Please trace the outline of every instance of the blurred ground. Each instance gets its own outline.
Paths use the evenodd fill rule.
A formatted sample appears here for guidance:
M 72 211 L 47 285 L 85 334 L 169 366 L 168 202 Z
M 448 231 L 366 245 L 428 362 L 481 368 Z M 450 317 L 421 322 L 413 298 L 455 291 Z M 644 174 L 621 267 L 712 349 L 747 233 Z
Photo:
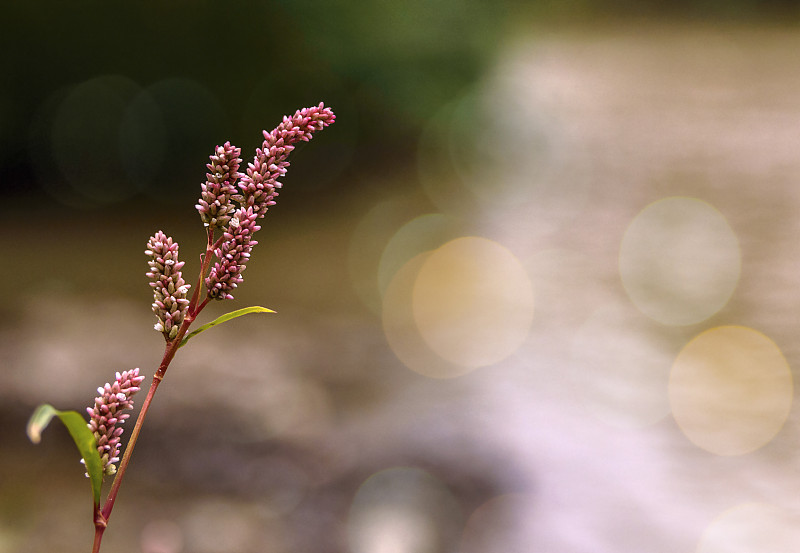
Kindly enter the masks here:
M 536 551 L 571 553 L 796 551 L 800 540 L 795 489 L 798 421 L 792 382 L 798 360 L 797 226 L 800 130 L 800 72 L 795 61 L 800 35 L 794 28 L 643 25 L 526 33 L 503 47 L 487 77 L 431 116 L 419 141 L 416 165 L 363 177 L 369 181 L 292 194 L 290 169 L 285 192 L 270 213 L 235 304 L 211 306 L 209 315 L 255 303 L 276 309 L 277 315 L 247 317 L 204 334 L 178 355 L 154 403 L 104 541 L 104 550 L 175 553 L 248 552 L 369 553 Z M 37 403 L 80 410 L 114 371 L 139 366 L 149 376 L 158 362 L 162 343 L 152 327 L 143 251 L 148 236 L 160 228 L 179 240 L 187 271 L 193 271 L 203 236 L 189 197 L 184 206 L 162 205 L 78 213 L 68 208 L 20 211 L 3 219 L 10 237 L 0 350 L 5 362 L 0 378 L 0 552 L 85 551 L 91 540 L 88 487 L 63 431 L 52 427 L 36 448 L 24 439 L 24 421 Z

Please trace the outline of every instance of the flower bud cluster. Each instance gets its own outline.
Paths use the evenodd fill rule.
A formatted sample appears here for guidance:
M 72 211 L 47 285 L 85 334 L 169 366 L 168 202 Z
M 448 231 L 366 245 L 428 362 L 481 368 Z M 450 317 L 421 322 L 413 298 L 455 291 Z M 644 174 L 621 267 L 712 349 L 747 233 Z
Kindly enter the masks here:
M 219 260 L 212 268 L 205 281 L 209 299 L 234 299 L 230 292 L 238 286 L 243 280 L 241 274 L 244 270 L 252 249 L 257 243 L 253 238 L 254 233 L 262 228 L 256 224 L 257 214 L 252 207 L 241 208 L 236 211 L 228 229 L 223 236 L 223 243 L 215 250 L 215 254 Z
M 156 330 L 162 332 L 168 342 L 175 338 L 184 319 L 190 302 L 186 298 L 190 286 L 184 282 L 180 271 L 184 264 L 178 260 L 178 244 L 159 230 L 148 242 L 145 253 L 152 257 L 148 264 L 151 270 L 146 274 L 153 281 L 149 284 L 154 288 L 154 302 L 151 307 L 158 320 L 155 326 Z
M 239 177 L 238 170 L 241 161 L 239 157 L 241 150 L 227 142 L 222 146 L 217 146 L 214 153 L 210 157 L 210 163 L 206 165 L 208 169 L 207 180 L 201 187 L 201 196 L 196 206 L 203 222 L 206 227 L 225 229 L 235 208 L 231 201 L 231 197 L 236 191 L 235 183 Z
M 275 205 L 274 199 L 278 196 L 277 190 L 283 185 L 277 180 L 286 173 L 289 165 L 287 158 L 294 148 L 293 144 L 300 141 L 309 141 L 315 131 L 321 130 L 335 121 L 335 114 L 321 102 L 319 105 L 299 110 L 291 117 L 285 116 L 281 124 L 269 133 L 263 130 L 264 140 L 261 148 L 257 149 L 253 163 L 250 163 L 238 186 L 241 193 L 233 197 L 244 207 L 253 207 L 259 218 L 264 216 L 270 206 Z
M 105 476 L 116 474 L 116 464 L 119 460 L 120 439 L 123 432 L 121 425 L 130 415 L 121 411 L 133 408 L 132 396 L 140 390 L 139 386 L 144 379 L 137 368 L 130 371 L 117 372 L 115 381 L 97 389 L 99 396 L 95 399 L 93 407 L 86 408 L 90 416 L 89 427 L 95 437 Z
M 286 173 L 289 165 L 287 158 L 294 148 L 294 143 L 311 140 L 313 133 L 335 122 L 335 116 L 332 110 L 321 104 L 299 110 L 291 117 L 284 117 L 282 123 L 271 132 L 263 131 L 264 139 L 262 147 L 257 149 L 253 162 L 247 165 L 246 174 L 239 174 L 238 193 L 226 196 L 238 206 L 227 227 L 219 225 L 223 230 L 223 241 L 215 251 L 219 262 L 215 264 L 205 281 L 209 299 L 234 299 L 231 293 L 242 281 L 241 272 L 245 269 L 252 247 L 258 243 L 251 236 L 261 228 L 254 222 L 265 215 L 269 207 L 274 205 L 281 184 L 278 180 Z M 210 196 L 201 198 L 198 208 L 202 217 L 210 217 L 211 207 L 216 201 L 221 202 L 215 208 L 217 213 L 229 214 L 233 209 L 220 200 L 224 195 L 215 196 L 213 202 Z M 223 152 L 229 171 L 226 175 L 226 183 L 231 183 L 235 175 L 230 160 L 238 155 L 239 150 L 226 143 L 225 147 L 216 149 L 221 160 Z M 208 194 L 212 187 L 208 182 L 203 189 L 203 194 Z

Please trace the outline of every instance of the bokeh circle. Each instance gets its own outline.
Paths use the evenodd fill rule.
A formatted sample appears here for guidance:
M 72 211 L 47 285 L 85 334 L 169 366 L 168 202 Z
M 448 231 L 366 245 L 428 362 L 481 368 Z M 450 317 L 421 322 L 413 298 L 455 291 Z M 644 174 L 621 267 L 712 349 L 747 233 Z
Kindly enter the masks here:
M 729 300 L 739 280 L 741 265 L 741 256 L 738 240 L 723 215 L 712 206 L 698 199 L 683 197 L 673 197 L 660 200 L 647 206 L 631 222 L 624 235 L 619 253 L 619 270 L 625 290 L 633 303 L 646 315 L 663 324 L 670 325 L 687 325 L 699 323 L 718 312 Z
M 756 330 L 741 326 L 722 326 L 707 330 L 694 338 L 679 353 L 672 367 L 669 383 L 669 399 L 674 418 L 685 435 L 696 445 L 718 455 L 740 455 L 756 450 L 772 440 L 788 417 L 793 397 L 793 383 L 790 368 L 780 349 L 771 339 Z

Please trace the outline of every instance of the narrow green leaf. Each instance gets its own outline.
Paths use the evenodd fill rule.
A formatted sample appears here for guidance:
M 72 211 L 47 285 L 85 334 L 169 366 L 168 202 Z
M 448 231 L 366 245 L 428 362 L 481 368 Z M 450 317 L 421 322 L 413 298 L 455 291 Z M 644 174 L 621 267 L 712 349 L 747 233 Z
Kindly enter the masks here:
M 238 317 L 251 313 L 276 313 L 273 310 L 258 306 L 249 307 L 230 312 L 219 317 L 213 321 L 203 325 L 185 336 L 181 342 L 179 347 L 183 347 L 191 338 L 212 327 Z
M 84 460 L 87 472 L 89 474 L 93 493 L 94 504 L 99 507 L 103 473 L 102 463 L 97 448 L 95 437 L 89 428 L 86 420 L 77 411 L 60 411 L 47 404 L 38 406 L 29 420 L 27 427 L 27 433 L 30 440 L 37 445 L 41 440 L 41 433 L 49 424 L 52 419 L 57 416 L 66 427 L 81 455 Z

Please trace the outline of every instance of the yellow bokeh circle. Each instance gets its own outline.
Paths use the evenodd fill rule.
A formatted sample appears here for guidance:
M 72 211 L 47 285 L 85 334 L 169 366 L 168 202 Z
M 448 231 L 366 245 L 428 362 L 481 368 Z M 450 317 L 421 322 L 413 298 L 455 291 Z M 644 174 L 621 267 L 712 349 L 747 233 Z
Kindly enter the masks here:
M 669 397 L 673 416 L 683 432 L 694 444 L 710 452 L 721 455 L 740 455 L 756 450 L 770 441 L 778 432 L 788 416 L 792 404 L 793 382 L 789 366 L 778 346 L 764 334 L 744 326 L 721 326 L 703 332 L 688 343 L 677 356 L 671 371 L 669 385 Z
M 431 253 L 427 252 L 411 258 L 394 276 L 385 292 L 382 305 L 382 324 L 384 333 L 390 347 L 400 361 L 411 370 L 424 376 L 437 379 L 448 379 L 462 376 L 472 371 L 472 368 L 459 365 L 443 359 L 432 350 L 419 334 L 412 309 L 412 293 L 415 281 L 420 269 Z
M 444 359 L 461 366 L 472 368 L 487 366 L 501 361 L 516 351 L 528 336 L 533 314 L 533 292 L 530 280 L 523 266 L 513 253 L 499 243 L 480 237 L 463 237 L 451 241 L 432 252 L 424 261 L 416 278 L 412 294 L 412 310 L 419 333 L 431 349 Z

